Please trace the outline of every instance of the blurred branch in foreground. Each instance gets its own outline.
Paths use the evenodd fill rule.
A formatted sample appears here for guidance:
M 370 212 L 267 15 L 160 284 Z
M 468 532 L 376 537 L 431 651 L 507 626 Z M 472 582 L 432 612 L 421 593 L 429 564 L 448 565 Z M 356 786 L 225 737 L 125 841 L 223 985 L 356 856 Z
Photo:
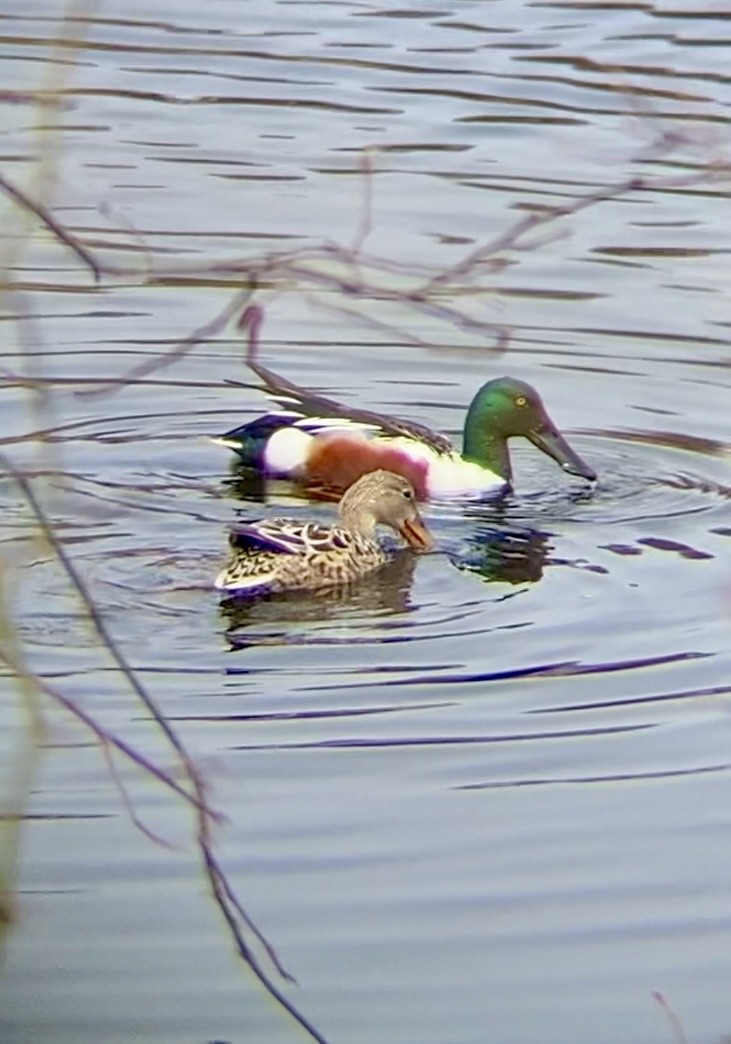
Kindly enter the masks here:
M 133 695 L 159 730 L 178 761 L 178 771 L 171 772 L 161 767 L 85 711 L 79 702 L 24 666 L 17 644 L 4 628 L 0 636 L 0 657 L 17 679 L 30 709 L 35 709 L 40 695 L 62 708 L 89 730 L 102 749 L 111 769 L 112 779 L 120 790 L 121 799 L 136 826 L 153 840 L 161 842 L 139 819 L 114 767 L 116 758 L 122 757 L 170 791 L 173 797 L 185 802 L 193 813 L 196 845 L 212 898 L 225 922 L 237 951 L 266 990 L 314 1040 L 326 1044 L 325 1039 L 283 993 L 264 969 L 255 951 L 257 945 L 262 948 L 278 973 L 289 982 L 295 981 L 281 964 L 274 950 L 247 914 L 216 855 L 212 830 L 223 818 L 209 805 L 205 781 L 194 760 L 119 647 L 28 478 L 14 468 L 6 458 L 0 456 L 0 469 L 17 483 L 38 526 L 40 536 L 52 551 L 83 608 L 88 622 L 95 632 L 101 648 L 105 650 Z M 9 922 L 12 908 L 12 877 L 4 866 L 0 861 L 1 888 L 0 922 Z M 18 807 L 3 818 L 16 831 L 22 819 L 22 810 Z M 14 834 L 7 842 L 11 856 L 18 843 Z
M 193 815 L 192 835 L 211 898 L 223 920 L 236 952 L 280 1008 L 287 1012 L 312 1040 L 327 1044 L 324 1037 L 283 992 L 275 980 L 276 974 L 293 983 L 272 947 L 248 915 L 218 857 L 213 831 L 223 818 L 210 804 L 206 781 L 198 765 L 117 642 L 75 562 L 47 504 L 53 478 L 64 475 L 53 444 L 53 405 L 47 378 L 35 371 L 38 355 L 30 330 L 38 325 L 28 290 L 18 286 L 15 274 L 36 222 L 81 263 L 98 286 L 102 278 L 125 273 L 105 265 L 54 216 L 45 198 L 51 195 L 63 135 L 60 127 L 37 147 L 35 190 L 25 191 L 0 174 L 0 188 L 22 215 L 21 231 L 0 260 L 0 285 L 7 313 L 16 323 L 25 373 L 12 373 L 6 366 L 0 379 L 27 392 L 28 435 L 3 439 L 4 444 L 30 443 L 39 458 L 36 468 L 20 469 L 8 457 L 0 456 L 0 474 L 18 488 L 33 523 L 32 545 L 55 560 L 95 639 L 94 649 L 107 656 L 131 698 L 153 724 L 168 754 L 149 757 L 84 707 L 80 697 L 64 689 L 64 681 L 35 672 L 29 664 L 22 639 L 13 623 L 13 606 L 6 592 L 6 576 L 13 562 L 0 560 L 0 660 L 6 681 L 14 684 L 4 722 L 0 809 L 0 944 L 15 918 L 20 841 L 38 761 L 46 735 L 44 710 L 54 706 L 75 719 L 98 744 L 121 802 L 136 827 L 155 843 L 167 844 L 141 820 L 119 770 L 124 763 L 166 789 L 174 801 L 181 802 Z M 38 104 L 43 111 L 57 104 L 60 86 L 54 79 L 56 66 L 49 62 L 53 72 Z M 84 42 L 63 37 L 68 25 L 63 21 L 58 42 L 67 49 L 82 47 Z M 245 298 L 236 297 L 214 328 L 239 310 Z M 70 0 L 67 14 L 85 6 L 85 0 Z M 171 753 L 174 768 L 163 767 Z

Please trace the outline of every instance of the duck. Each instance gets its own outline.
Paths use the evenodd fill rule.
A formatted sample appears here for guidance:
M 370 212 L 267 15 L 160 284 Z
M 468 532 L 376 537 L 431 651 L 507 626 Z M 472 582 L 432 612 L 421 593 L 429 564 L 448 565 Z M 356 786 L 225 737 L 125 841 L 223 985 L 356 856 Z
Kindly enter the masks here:
M 507 440 L 521 435 L 557 463 L 567 473 L 594 483 L 598 475 L 569 444 L 550 417 L 538 392 L 530 384 L 507 375 L 489 380 L 477 391 L 465 416 L 461 452 L 444 436 L 417 422 L 349 406 L 307 390 L 275 374 L 257 361 L 258 334 L 263 314 L 260 306 L 252 305 L 245 310 L 238 325 L 249 330 L 248 364 L 264 383 L 264 389 L 280 408 L 230 430 L 212 440 L 236 452 L 240 464 L 266 477 L 290 479 L 313 490 L 326 490 L 339 494 L 367 472 L 383 469 L 402 475 L 412 484 L 420 500 L 444 497 L 479 497 L 506 492 L 512 488 L 512 467 Z M 225 383 L 247 388 L 253 386 L 232 380 Z
M 364 474 L 348 488 L 338 504 L 339 522 L 330 526 L 318 522 L 276 518 L 233 524 L 229 534 L 231 557 L 215 580 L 215 587 L 230 597 L 298 590 L 313 590 L 347 584 L 371 573 L 389 561 L 389 554 L 375 537 L 378 524 L 389 526 L 401 535 L 410 547 L 423 552 L 434 547 L 434 538 L 422 520 L 417 507 L 415 490 L 407 479 L 398 474 L 379 469 Z

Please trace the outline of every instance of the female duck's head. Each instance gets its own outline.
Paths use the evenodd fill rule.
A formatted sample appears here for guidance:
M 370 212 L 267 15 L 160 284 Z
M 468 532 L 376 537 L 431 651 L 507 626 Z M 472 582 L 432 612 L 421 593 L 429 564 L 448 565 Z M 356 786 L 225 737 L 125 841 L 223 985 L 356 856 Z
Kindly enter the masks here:
M 357 480 L 346 492 L 340 502 L 339 511 L 343 526 L 370 538 L 378 524 L 384 524 L 396 530 L 412 547 L 423 550 L 433 547 L 433 538 L 421 519 L 417 506 L 415 492 L 411 483 L 403 476 L 384 470 L 376 470 L 368 473 Z

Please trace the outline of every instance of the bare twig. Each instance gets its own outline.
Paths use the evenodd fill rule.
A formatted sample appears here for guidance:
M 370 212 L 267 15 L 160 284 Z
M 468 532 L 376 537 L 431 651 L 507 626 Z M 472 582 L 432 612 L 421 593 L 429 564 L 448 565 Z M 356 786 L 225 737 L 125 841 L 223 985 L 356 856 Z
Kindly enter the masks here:
M 364 149 L 361 155 L 361 163 L 362 175 L 361 182 L 363 194 L 358 226 L 350 251 L 355 257 L 360 253 L 366 240 L 372 231 L 373 223 L 373 171 L 375 163 L 375 150 L 372 146 Z
M 251 297 L 252 290 L 248 289 L 236 294 L 214 318 L 194 331 L 181 342 L 168 351 L 130 370 L 122 377 L 95 387 L 76 392 L 77 397 L 92 398 L 99 397 L 117 389 L 122 386 L 134 383 L 149 375 L 180 360 L 200 342 L 220 333 L 234 316 L 239 313 Z
M 688 1039 L 685 1033 L 681 1020 L 670 1006 L 664 996 L 660 991 L 654 990 L 650 992 L 654 1000 L 658 1003 L 668 1020 L 676 1038 L 677 1044 L 689 1044 Z
M 437 272 L 417 263 L 407 263 L 364 252 L 363 247 L 373 225 L 373 154 L 368 150 L 363 157 L 363 202 L 358 226 L 350 247 L 327 241 L 297 250 L 272 251 L 254 257 L 185 268 L 176 274 L 191 280 L 229 273 L 239 283 L 247 282 L 217 314 L 170 349 L 136 367 L 123 376 L 76 393 L 86 397 L 101 395 L 139 380 L 181 359 L 199 343 L 220 334 L 228 322 L 245 307 L 257 287 L 280 293 L 293 285 L 304 291 L 328 291 L 311 301 L 333 311 L 343 310 L 332 302 L 332 296 L 392 302 L 427 317 L 492 339 L 500 352 L 510 335 L 505 325 L 474 316 L 453 302 L 461 296 L 496 292 L 483 282 L 485 275 L 497 272 L 508 263 L 509 255 L 537 248 L 536 231 L 547 233 L 558 223 L 591 208 L 635 193 L 684 191 L 721 178 L 731 179 L 731 162 L 717 158 L 689 174 L 653 179 L 631 176 L 562 204 L 533 211 L 470 251 L 454 264 Z M 693 144 L 685 134 L 661 127 L 652 145 L 638 160 L 645 162 L 666 159 L 682 147 Z M 418 345 L 424 341 L 384 321 L 346 309 L 343 314 L 358 318 L 383 331 Z M 79 245 L 46 211 L 23 199 L 66 245 Z M 79 255 L 95 272 L 140 277 L 140 273 L 104 267 L 83 247 Z M 176 278 L 175 272 L 154 271 L 150 265 L 146 281 L 150 286 Z M 13 194 L 18 192 L 2 180 L 0 184 Z
M 123 804 L 131 821 L 138 830 L 151 841 L 163 847 L 170 848 L 174 847 L 168 841 L 150 829 L 137 814 L 127 789 L 117 769 L 109 743 L 103 743 L 101 747 L 110 775 L 116 786 Z
M 0 646 L 0 657 L 14 674 L 23 680 L 29 682 L 40 692 L 62 707 L 71 715 L 80 721 L 95 737 L 102 747 L 114 748 L 125 757 L 187 802 L 196 807 L 196 798 L 187 791 L 169 774 L 113 733 L 99 724 L 96 719 L 60 690 L 39 676 L 29 672 L 15 656 L 6 648 Z M 205 805 L 202 810 L 216 820 L 222 818 Z
M 90 251 L 83 247 L 73 235 L 59 222 L 52 215 L 48 209 L 39 202 L 33 200 L 6 177 L 0 173 L 0 188 L 20 205 L 35 215 L 52 233 L 63 244 L 90 270 L 96 282 L 100 281 L 102 274 L 102 267 Z
M 0 655 L 18 676 L 31 680 L 38 690 L 46 694 L 89 728 L 101 744 L 108 760 L 114 748 L 191 804 L 196 817 L 196 835 L 199 854 L 212 897 L 227 926 L 237 952 L 273 999 L 319 1044 L 328 1043 L 317 1029 L 280 990 L 266 972 L 244 937 L 243 931 L 249 930 L 263 947 L 279 974 L 290 981 L 295 981 L 283 966 L 276 953 L 240 903 L 214 852 L 212 824 L 220 818 L 211 809 L 207 799 L 205 781 L 180 739 L 142 684 L 108 629 L 82 579 L 26 477 L 14 469 L 1 455 L 0 463 L 19 485 L 37 521 L 42 534 L 52 549 L 82 602 L 103 646 L 180 759 L 191 790 L 182 787 L 174 778 L 104 727 L 66 695 L 43 679 L 29 673 L 8 650 L 0 649 Z M 121 788 L 124 805 L 131 810 L 131 805 L 117 775 L 115 771 L 112 776 Z M 156 838 L 131 811 L 133 821 L 142 828 L 146 836 Z

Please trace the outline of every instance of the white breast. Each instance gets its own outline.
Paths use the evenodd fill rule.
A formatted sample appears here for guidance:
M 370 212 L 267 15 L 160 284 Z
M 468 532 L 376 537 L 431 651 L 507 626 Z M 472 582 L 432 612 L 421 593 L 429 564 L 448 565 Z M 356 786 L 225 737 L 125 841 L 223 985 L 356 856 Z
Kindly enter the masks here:
M 427 486 L 429 495 L 434 497 L 465 496 L 479 496 L 489 492 L 498 492 L 506 485 L 505 481 L 492 472 L 474 463 L 464 461 L 457 453 L 447 454 L 439 454 L 424 444 L 408 440 L 394 439 L 393 444 L 412 460 L 428 463 Z
M 264 452 L 264 462 L 266 471 L 270 474 L 285 476 L 295 474 L 303 469 L 312 443 L 313 436 L 295 426 L 286 426 L 273 433 L 267 442 Z
M 430 496 L 479 496 L 489 492 L 495 493 L 504 488 L 506 484 L 500 477 L 474 463 L 465 461 L 458 457 L 441 456 L 430 467 L 427 479 L 428 488 Z

